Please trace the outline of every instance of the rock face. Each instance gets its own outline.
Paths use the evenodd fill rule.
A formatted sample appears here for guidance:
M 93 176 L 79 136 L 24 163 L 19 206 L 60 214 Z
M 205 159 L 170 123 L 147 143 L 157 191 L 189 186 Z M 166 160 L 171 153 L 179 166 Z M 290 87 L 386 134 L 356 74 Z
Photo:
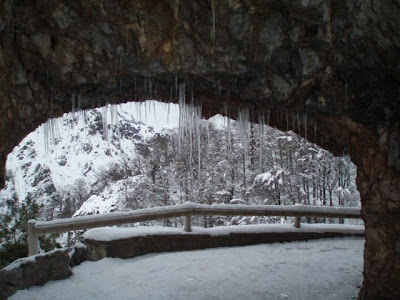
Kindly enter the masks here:
M 4 164 L 7 154 L 29 132 L 48 118 L 78 108 L 85 108 L 107 103 L 152 98 L 177 102 L 178 85 L 185 83 L 186 96 L 202 103 L 204 116 L 228 111 L 233 118 L 237 112 L 233 107 L 248 107 L 255 122 L 259 111 L 265 111 L 271 124 L 282 129 L 293 129 L 310 140 L 336 153 L 348 152 L 358 167 L 358 186 L 361 194 L 366 231 L 364 282 L 360 299 L 400 298 L 400 149 L 400 88 L 400 4 L 398 0 L 345 0 L 341 1 L 323 0 L 216 1 L 212 0 L 190 1 L 159 0 L 113 1 L 41 1 L 25 2 L 6 0 L 0 4 L 0 169 L 0 182 L 4 182 Z
M 24 289 L 36 285 L 40 285 L 52 280 L 64 279 L 72 275 L 72 272 L 70 268 L 70 258 L 66 250 L 56 250 L 43 254 L 17 260 L 8 266 L 0 270 L 0 299 L 6 299 L 13 294 L 19 289 Z
M 70 266 L 73 267 L 74 267 L 81 264 L 83 262 L 87 260 L 88 260 L 88 251 L 87 247 L 83 243 L 77 242 L 72 249 L 72 253 L 70 255 L 71 259 L 70 260 Z

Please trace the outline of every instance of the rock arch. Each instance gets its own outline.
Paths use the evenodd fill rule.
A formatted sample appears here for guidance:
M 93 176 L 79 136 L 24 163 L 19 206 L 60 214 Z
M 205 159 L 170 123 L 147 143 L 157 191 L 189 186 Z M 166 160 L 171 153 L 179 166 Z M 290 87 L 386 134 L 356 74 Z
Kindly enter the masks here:
M 281 129 L 287 130 L 287 121 L 282 116 L 307 115 L 306 130 L 298 130 L 303 136 L 336 153 L 349 153 L 358 168 L 357 184 L 362 197 L 362 211 L 366 226 L 364 281 L 360 295 L 362 299 L 395 298 L 400 296 L 400 119 L 400 79 L 400 3 L 396 0 L 375 1 L 371 0 L 304 0 L 300 1 L 214 0 L 189 1 L 185 0 L 87 1 L 37 1 L 4 0 L 0 6 L 0 183 L 4 185 L 6 156 L 23 137 L 48 118 L 58 116 L 78 106 L 82 109 L 107 103 L 152 98 L 177 101 L 176 83 L 185 82 L 189 92 L 202 102 L 204 116 L 224 111 L 223 102 L 232 107 L 245 106 L 270 112 L 270 123 Z

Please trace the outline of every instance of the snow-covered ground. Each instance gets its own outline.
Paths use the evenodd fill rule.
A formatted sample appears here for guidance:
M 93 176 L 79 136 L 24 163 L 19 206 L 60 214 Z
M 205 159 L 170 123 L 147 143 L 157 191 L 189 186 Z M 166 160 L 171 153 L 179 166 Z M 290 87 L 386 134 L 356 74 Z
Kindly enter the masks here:
M 87 231 L 83 234 L 84 239 L 100 241 L 108 241 L 119 240 L 152 235 L 199 235 L 222 236 L 234 233 L 250 234 L 265 233 L 288 233 L 292 232 L 297 233 L 301 232 L 304 233 L 321 233 L 338 232 L 350 234 L 364 234 L 364 226 L 360 225 L 326 224 L 306 224 L 302 223 L 300 228 L 296 228 L 291 224 L 268 224 L 237 226 L 219 226 L 211 228 L 193 227 L 191 232 L 187 232 L 180 228 L 154 226 L 150 227 L 144 226 L 131 227 L 127 228 L 115 227 L 104 227 L 94 228 Z
M 74 275 L 66 280 L 49 282 L 42 287 L 34 287 L 17 293 L 9 299 L 156 299 L 303 299 L 356 299 L 362 280 L 363 252 L 364 239 L 346 238 L 342 239 L 327 239 L 315 241 L 272 244 L 169 253 L 151 254 L 131 259 L 106 258 L 97 262 L 86 262 L 73 269 Z

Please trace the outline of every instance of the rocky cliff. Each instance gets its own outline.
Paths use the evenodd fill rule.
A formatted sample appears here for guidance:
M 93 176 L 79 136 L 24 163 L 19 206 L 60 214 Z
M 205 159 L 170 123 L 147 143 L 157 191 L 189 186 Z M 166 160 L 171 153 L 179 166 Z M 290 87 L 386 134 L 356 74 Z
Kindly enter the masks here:
M 366 225 L 365 278 L 360 298 L 370 299 L 399 297 L 400 259 L 400 125 L 399 116 L 400 90 L 400 2 L 396 0 L 344 0 L 340 1 L 324 0 L 214 1 L 143 0 L 129 1 L 32 1 L 4 0 L 0 6 L 0 104 L 0 164 L 3 171 L 6 154 L 28 133 L 51 116 L 58 116 L 76 107 L 85 108 L 111 102 L 120 102 L 150 98 L 177 101 L 179 83 L 186 83 L 186 98 L 202 102 L 204 116 L 227 111 L 234 117 L 236 107 L 245 106 L 256 112 L 268 110 L 271 124 L 284 129 L 297 122 L 304 124 L 296 127 L 299 133 L 331 151 L 349 153 L 358 167 L 358 183 L 363 203 L 363 214 Z M 4 171 L 0 179 L 4 183 Z

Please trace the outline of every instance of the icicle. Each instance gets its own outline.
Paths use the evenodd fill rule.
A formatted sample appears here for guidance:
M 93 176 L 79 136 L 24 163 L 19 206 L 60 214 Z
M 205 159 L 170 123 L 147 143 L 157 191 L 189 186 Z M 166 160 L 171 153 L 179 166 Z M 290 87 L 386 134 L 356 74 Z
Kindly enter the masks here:
M 305 135 L 305 139 L 307 139 L 307 113 L 304 113 L 303 119 L 304 121 L 304 127 Z
M 295 125 L 296 125 L 296 121 L 294 112 L 292 112 L 292 129 L 295 133 L 296 130 Z
M 288 112 L 287 109 L 285 114 L 286 118 L 286 131 L 289 131 L 289 119 Z
M 77 97 L 78 97 L 78 106 L 77 111 L 81 111 L 82 107 L 82 100 L 80 92 Z
M 152 101 L 153 107 L 153 111 L 154 121 L 156 122 L 157 119 L 156 114 L 156 104 L 155 106 L 156 101 Z
M 175 75 L 175 97 L 178 97 L 178 77 L 179 76 Z M 182 87 L 179 87 L 179 91 L 180 93 L 180 88 Z
M 50 144 L 56 144 L 56 140 L 58 137 L 57 132 L 58 134 L 57 125 L 57 119 L 48 119 L 43 125 L 44 145 L 46 158 L 48 157 L 50 146 Z
M 84 125 L 83 124 L 84 130 L 84 137 L 86 143 L 87 135 L 87 129 L 86 131 L 87 123 L 87 116 L 86 111 L 83 111 Z
M 317 140 L 317 125 L 315 121 L 314 123 L 314 141 L 316 144 Z
M 134 88 L 135 100 L 137 100 L 137 87 L 136 80 L 136 76 L 134 76 Z
M 226 127 L 227 133 L 227 149 L 230 149 L 230 128 L 231 122 L 229 115 L 229 109 L 228 104 L 229 103 L 225 102 L 223 104 L 223 112 L 225 116 L 224 121 L 224 126 Z
M 297 111 L 296 116 L 297 123 L 298 133 L 301 134 L 301 120 L 299 115 L 299 111 Z
M 152 99 L 153 91 L 151 78 L 148 79 L 149 89 L 149 98 Z
M 55 93 L 54 89 L 50 89 L 50 111 L 52 116 L 53 112 L 53 107 L 54 93 Z
M 44 143 L 45 151 L 45 155 L 47 159 L 49 152 L 49 123 L 48 125 L 49 120 L 47 120 L 46 123 L 43 124 Z
M 249 112 L 248 108 L 243 108 L 245 109 L 239 109 L 238 114 L 238 122 L 240 137 L 242 142 L 244 154 L 245 161 L 247 161 L 247 159 L 249 148 L 250 141 L 249 132 Z
M 138 102 L 136 106 L 137 114 L 137 118 L 139 121 L 140 123 L 142 120 L 142 102 Z
M 109 106 L 108 102 L 106 105 L 102 107 L 102 115 L 103 133 L 103 138 L 108 144 L 108 150 L 109 148 L 109 140 L 108 123 L 108 104 Z
M 206 127 L 207 143 L 207 159 L 209 159 L 209 148 L 210 134 L 209 125 L 210 127 L 210 122 L 207 121 L 206 123 Z
M 121 107 L 118 105 L 114 105 L 112 111 L 113 115 L 113 126 L 116 138 L 120 144 L 120 137 L 119 122 L 118 107 Z
M 227 125 L 228 137 L 227 141 L 228 139 L 227 143 L 228 141 L 228 149 L 231 149 L 231 118 L 228 117 L 227 120 Z
M 75 99 L 75 95 L 76 94 L 72 93 L 71 100 L 72 109 L 71 107 L 72 114 L 76 113 L 75 112 L 75 101 L 74 97 Z
M 144 115 L 145 115 L 144 119 L 144 123 L 147 123 L 147 119 L 148 121 L 147 116 L 147 107 L 148 107 L 147 103 L 148 105 L 147 101 L 144 101 Z
M 167 105 L 167 123 L 169 123 L 170 112 L 170 108 L 171 106 L 169 102 Z
M 179 154 L 181 151 L 181 145 L 183 138 L 185 121 L 184 119 L 186 114 L 185 107 L 185 83 L 184 85 L 183 83 L 179 85 L 179 135 L 178 144 Z M 177 76 L 175 76 L 175 82 L 177 88 Z
M 216 11 L 216 7 L 215 0 L 209 0 L 211 8 L 211 13 L 212 25 L 212 29 L 210 33 L 210 38 L 213 44 L 215 41 L 215 35 Z
M 263 171 L 263 145 L 265 121 L 265 116 L 263 112 L 261 115 L 260 113 L 258 117 L 259 127 L 259 151 L 260 149 L 259 158 L 259 170 L 261 174 Z
M 201 173 L 201 127 L 200 128 L 201 120 L 201 106 L 195 106 L 194 99 L 194 95 L 192 94 L 191 100 L 190 104 L 186 104 L 185 85 L 184 83 L 179 84 L 179 85 L 179 137 L 178 141 L 179 149 L 179 153 L 181 153 L 183 142 L 188 143 L 189 157 L 188 159 L 190 172 L 191 184 L 193 184 L 194 178 L 194 173 L 193 162 L 196 161 L 194 158 L 196 150 L 196 144 L 197 146 L 197 153 L 198 173 L 199 177 Z
M 110 114 L 110 118 L 111 118 L 110 122 L 111 126 L 110 127 L 111 131 L 111 135 L 113 133 L 114 117 L 114 105 L 111 105 L 110 108 L 111 113 Z
M 111 133 L 112 137 L 115 136 L 119 139 L 119 131 L 118 112 L 118 106 L 116 105 L 112 105 L 110 106 L 111 124 Z
M 223 105 L 223 115 L 227 117 L 228 115 L 228 106 L 227 102 L 224 102 Z M 226 121 L 224 118 L 224 126 L 226 126 Z
M 201 134 L 200 130 L 201 114 L 201 110 L 198 106 L 197 108 L 197 110 L 195 113 L 195 120 L 197 132 L 196 133 L 197 137 L 198 155 L 198 180 L 200 183 L 201 165 Z

